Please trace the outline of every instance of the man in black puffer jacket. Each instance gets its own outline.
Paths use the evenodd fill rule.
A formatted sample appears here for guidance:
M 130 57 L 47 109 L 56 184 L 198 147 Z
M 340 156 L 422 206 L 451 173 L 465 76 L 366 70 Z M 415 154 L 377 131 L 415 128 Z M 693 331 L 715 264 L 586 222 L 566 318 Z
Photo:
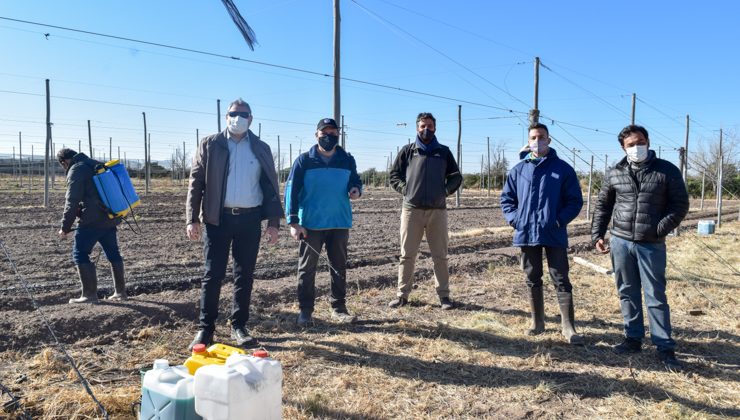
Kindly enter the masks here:
M 649 139 L 647 130 L 641 126 L 631 125 L 624 128 L 618 135 L 618 139 L 627 156 L 609 170 L 598 198 L 592 224 L 592 240 L 598 252 L 609 253 L 610 249 L 603 240 L 611 219 L 611 257 L 624 321 L 625 340 L 613 349 L 619 354 L 640 352 L 645 331 L 643 319 L 641 289 L 644 291 L 652 342 L 656 345 L 658 357 L 670 370 L 678 370 L 682 368 L 675 356 L 676 343 L 671 337 L 670 309 L 666 298 L 666 251 L 665 238 L 668 233 L 675 229 L 687 214 L 689 206 L 688 194 L 679 169 L 670 162 L 657 158 L 654 151 L 649 150 Z
M 111 265 L 111 270 L 114 281 L 115 293 L 108 299 L 121 300 L 126 298 L 123 261 L 118 247 L 116 226 L 121 220 L 109 218 L 108 212 L 100 199 L 93 181 L 96 166 L 101 163 L 71 149 L 63 148 L 56 155 L 60 164 L 67 172 L 67 187 L 63 217 L 58 235 L 60 239 L 67 239 L 73 229 L 72 225 L 78 218 L 78 223 L 75 231 L 72 257 L 77 268 L 82 288 L 81 298 L 70 299 L 68 303 L 88 303 L 97 301 L 97 278 L 95 264 L 90 261 L 90 254 L 96 243 L 100 243 Z

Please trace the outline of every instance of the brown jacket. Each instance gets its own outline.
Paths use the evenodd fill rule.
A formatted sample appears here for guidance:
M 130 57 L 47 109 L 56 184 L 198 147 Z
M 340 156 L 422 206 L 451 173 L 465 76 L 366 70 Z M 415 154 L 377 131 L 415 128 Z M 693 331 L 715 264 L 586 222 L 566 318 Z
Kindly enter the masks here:
M 226 180 L 229 163 L 229 151 L 225 131 L 202 139 L 194 157 L 190 177 L 186 206 L 186 223 L 197 223 L 201 221 L 208 224 L 219 225 L 224 203 L 226 186 Z M 280 199 L 278 182 L 271 151 L 269 145 L 262 141 L 251 131 L 248 131 L 249 141 L 252 151 L 262 167 L 262 174 L 259 182 L 263 192 L 262 219 L 269 219 L 268 226 L 279 227 L 279 220 L 284 215 Z

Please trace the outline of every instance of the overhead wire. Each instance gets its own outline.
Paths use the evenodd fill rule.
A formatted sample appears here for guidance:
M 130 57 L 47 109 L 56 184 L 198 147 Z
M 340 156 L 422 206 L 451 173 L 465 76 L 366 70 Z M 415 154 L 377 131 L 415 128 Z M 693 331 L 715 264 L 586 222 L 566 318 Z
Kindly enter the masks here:
M 196 49 L 149 41 L 85 30 L 43 23 L 0 16 L 0 20 L 4 20 L 31 25 L 51 28 L 113 39 L 158 47 L 196 54 L 237 61 L 302 73 L 329 78 L 334 78 L 331 74 L 290 66 L 249 59 L 223 54 Z M 515 112 L 511 109 L 446 96 L 433 94 L 416 90 L 403 88 L 369 81 L 346 77 L 340 77 L 341 80 L 393 90 L 457 102 L 478 106 Z
M 377 13 L 360 4 L 358 0 L 350 0 L 362 10 L 368 14 L 410 37 L 455 64 L 508 96 L 512 99 L 528 107 L 528 104 L 497 85 L 454 58 L 437 48 L 406 30 L 390 21 Z M 503 105 L 500 101 L 496 101 L 502 105 Z

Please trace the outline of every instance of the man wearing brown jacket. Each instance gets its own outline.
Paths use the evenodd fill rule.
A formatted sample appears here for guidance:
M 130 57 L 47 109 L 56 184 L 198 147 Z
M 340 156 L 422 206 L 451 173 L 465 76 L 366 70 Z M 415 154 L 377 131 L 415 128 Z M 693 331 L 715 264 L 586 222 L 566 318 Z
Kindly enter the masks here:
M 230 104 L 226 115 L 227 129 L 222 132 L 202 139 L 193 160 L 186 206 L 187 236 L 192 241 L 201 238 L 201 220 L 204 224 L 203 235 L 205 263 L 205 273 L 201 285 L 199 330 L 190 346 L 212 343 L 218 311 L 220 288 L 225 275 L 230 248 L 233 260 L 234 293 L 232 314 L 230 318 L 232 337 L 239 346 L 254 342 L 245 326 L 248 319 L 254 272 L 261 235 L 261 221 L 268 219 L 266 231 L 270 244 L 277 244 L 279 221 L 283 213 L 279 197 L 279 188 L 270 147 L 248 129 L 253 119 L 250 106 L 240 98 Z

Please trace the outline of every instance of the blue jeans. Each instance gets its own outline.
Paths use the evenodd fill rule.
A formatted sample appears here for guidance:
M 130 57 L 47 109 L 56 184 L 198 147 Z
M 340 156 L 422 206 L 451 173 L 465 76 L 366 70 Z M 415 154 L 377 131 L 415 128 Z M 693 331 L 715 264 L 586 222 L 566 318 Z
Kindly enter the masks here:
M 225 214 L 221 215 L 220 225 L 205 224 L 204 237 L 205 274 L 201 284 L 199 328 L 213 333 L 218 315 L 219 298 L 221 286 L 226 274 L 226 270 L 230 251 L 233 259 L 234 294 L 230 321 L 232 328 L 244 327 L 248 320 L 253 282 L 253 276 L 260 244 L 261 234 L 261 223 L 260 208 L 256 207 L 253 211 L 238 215 Z
M 117 241 L 117 231 L 116 227 L 106 228 L 102 229 L 82 227 L 78 227 L 75 232 L 72 259 L 76 265 L 86 264 L 90 263 L 90 254 L 96 243 L 100 244 L 106 256 L 110 263 L 122 261 Z
M 659 351 L 675 349 L 676 343 L 671 337 L 670 309 L 667 302 L 665 273 L 666 265 L 666 243 L 655 243 L 633 242 L 611 235 L 611 256 L 624 324 L 625 337 L 641 341 L 645 334 L 644 320 L 643 316 L 641 290 L 643 291 L 647 310 L 651 339 Z

